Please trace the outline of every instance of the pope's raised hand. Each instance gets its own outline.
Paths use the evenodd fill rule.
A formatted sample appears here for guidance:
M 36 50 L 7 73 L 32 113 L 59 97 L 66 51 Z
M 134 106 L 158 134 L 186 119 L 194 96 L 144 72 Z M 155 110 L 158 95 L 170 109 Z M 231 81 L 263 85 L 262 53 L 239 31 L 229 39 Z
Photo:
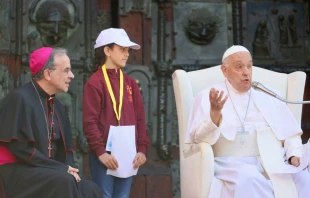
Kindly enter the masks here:
M 210 105 L 210 116 L 212 120 L 215 125 L 219 126 L 219 123 L 221 115 L 221 111 L 224 105 L 228 98 L 228 96 L 225 96 L 223 99 L 224 91 L 219 92 L 221 91 L 211 88 L 209 95 Z
M 228 96 L 227 96 L 224 98 L 223 99 L 224 91 L 218 92 L 220 91 L 213 88 L 211 88 L 209 95 L 210 104 L 211 108 L 211 111 L 218 111 L 220 112 L 228 98 Z

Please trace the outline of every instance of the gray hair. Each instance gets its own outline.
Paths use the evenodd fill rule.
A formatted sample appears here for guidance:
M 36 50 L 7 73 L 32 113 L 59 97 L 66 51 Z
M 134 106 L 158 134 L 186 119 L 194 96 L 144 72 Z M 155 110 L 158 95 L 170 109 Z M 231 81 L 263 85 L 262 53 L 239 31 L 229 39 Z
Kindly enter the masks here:
M 228 57 L 227 57 L 223 60 L 222 65 L 226 67 L 228 66 Z
M 39 80 L 43 78 L 44 74 L 43 75 L 44 70 L 49 69 L 49 70 L 53 70 L 54 68 L 54 59 L 55 55 L 67 55 L 67 50 L 63 48 L 53 48 L 52 52 L 50 56 L 47 61 L 43 67 L 40 71 L 33 75 L 32 76 L 33 79 L 35 80 Z

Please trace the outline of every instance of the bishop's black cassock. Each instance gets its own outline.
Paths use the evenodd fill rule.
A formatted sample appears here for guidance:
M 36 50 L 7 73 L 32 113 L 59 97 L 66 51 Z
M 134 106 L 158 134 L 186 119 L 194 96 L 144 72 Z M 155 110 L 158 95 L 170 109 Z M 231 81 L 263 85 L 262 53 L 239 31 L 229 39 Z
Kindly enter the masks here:
M 68 165 L 74 167 L 73 152 L 73 146 L 70 122 L 64 107 L 54 96 L 50 96 L 34 81 L 12 91 L 3 101 L 3 108 L 0 118 L 0 196 L 11 198 L 17 197 L 30 198 L 53 198 L 60 197 L 67 198 L 98 197 L 102 198 L 102 193 L 99 188 L 93 182 L 82 179 L 78 184 L 72 175 L 68 173 Z M 52 147 L 52 151 L 50 157 L 48 152 L 49 140 Z

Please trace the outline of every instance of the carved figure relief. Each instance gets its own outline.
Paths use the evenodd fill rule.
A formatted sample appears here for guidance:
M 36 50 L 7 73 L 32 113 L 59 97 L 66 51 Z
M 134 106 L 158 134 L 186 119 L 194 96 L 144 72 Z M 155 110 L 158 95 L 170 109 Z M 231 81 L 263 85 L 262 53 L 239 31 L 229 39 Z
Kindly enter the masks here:
M 10 47 L 10 6 L 9 1 L 0 1 L 0 19 L 1 17 L 0 24 L 0 43 L 1 49 L 9 49 Z
M 259 23 L 255 32 L 254 40 L 252 46 L 253 44 L 253 54 L 254 58 L 261 59 L 269 59 L 272 57 L 271 54 L 271 46 L 269 40 L 268 42 L 269 32 L 266 20 L 261 20 Z
M 8 68 L 6 66 L 0 65 L 0 101 L 2 101 L 2 100 L 7 94 L 9 90 L 8 91 L 9 87 L 8 88 L 9 81 L 9 77 Z
M 291 38 L 293 45 L 297 45 L 298 38 L 297 35 L 297 28 L 295 20 L 295 16 L 294 15 L 290 15 L 288 16 L 289 26 L 289 30 Z
M 96 19 L 97 19 L 98 30 L 100 31 L 107 28 L 111 27 L 111 23 L 112 19 L 111 15 L 111 11 L 102 11 L 104 12 L 99 12 L 97 15 Z
M 0 16 L 2 20 L 1 19 L 0 28 L 0 37 L 6 41 L 9 41 L 9 36 L 8 32 L 9 28 L 8 29 L 9 25 L 9 10 L 4 7 L 3 2 L 0 2 Z
M 308 4 L 285 1 L 261 1 L 258 3 L 255 1 L 247 1 L 247 14 L 243 15 L 248 19 L 242 24 L 245 28 L 245 38 L 244 43 L 251 43 L 252 46 L 248 46 L 252 51 L 256 64 L 261 65 L 276 65 L 278 64 L 288 66 L 306 66 L 305 58 L 309 54 L 305 49 L 309 44 L 306 38 L 306 29 L 308 26 L 309 10 L 304 7 Z
M 75 5 L 71 0 L 71 4 L 74 8 L 73 18 L 70 14 L 67 4 L 63 1 L 48 0 L 44 1 L 40 0 L 35 0 L 32 4 L 29 10 L 29 16 L 31 22 L 35 23 L 36 27 L 36 31 L 32 32 L 28 35 L 28 43 L 40 36 L 41 43 L 45 46 L 50 46 L 55 47 L 62 46 L 66 40 L 68 35 L 68 28 L 75 28 L 77 23 L 77 13 Z
M 127 15 L 129 11 L 138 12 L 142 12 L 144 13 L 146 18 L 151 18 L 151 13 L 152 7 L 151 9 L 152 3 L 152 1 L 150 0 L 118 0 L 119 2 L 119 14 L 122 15 Z
M 144 0 L 133 0 L 133 4 L 132 9 L 134 11 L 143 11 L 144 9 Z
M 280 33 L 279 38 L 279 40 L 280 46 L 287 46 L 289 42 L 288 39 L 289 39 L 288 36 L 288 30 L 287 21 L 286 21 L 284 16 L 283 15 L 279 15 L 278 19 L 279 35 Z
M 199 9 L 193 9 L 189 14 L 185 16 L 183 21 L 184 29 L 189 40 L 194 43 L 200 45 L 206 45 L 210 43 L 215 37 L 218 32 L 220 22 L 220 18 L 216 15 L 212 13 L 211 14 L 207 8 L 201 8 Z

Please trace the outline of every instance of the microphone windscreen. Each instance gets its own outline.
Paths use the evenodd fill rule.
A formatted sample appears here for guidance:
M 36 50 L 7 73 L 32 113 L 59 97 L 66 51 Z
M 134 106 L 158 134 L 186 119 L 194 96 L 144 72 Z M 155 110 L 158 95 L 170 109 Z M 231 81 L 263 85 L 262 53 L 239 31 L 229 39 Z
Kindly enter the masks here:
M 253 81 L 252 83 L 252 87 L 256 90 L 264 92 L 272 96 L 276 97 L 278 95 L 272 91 L 264 86 L 264 85 L 256 81 Z
M 252 87 L 255 89 L 257 89 L 259 87 L 260 83 L 256 81 L 253 81 L 252 83 Z

